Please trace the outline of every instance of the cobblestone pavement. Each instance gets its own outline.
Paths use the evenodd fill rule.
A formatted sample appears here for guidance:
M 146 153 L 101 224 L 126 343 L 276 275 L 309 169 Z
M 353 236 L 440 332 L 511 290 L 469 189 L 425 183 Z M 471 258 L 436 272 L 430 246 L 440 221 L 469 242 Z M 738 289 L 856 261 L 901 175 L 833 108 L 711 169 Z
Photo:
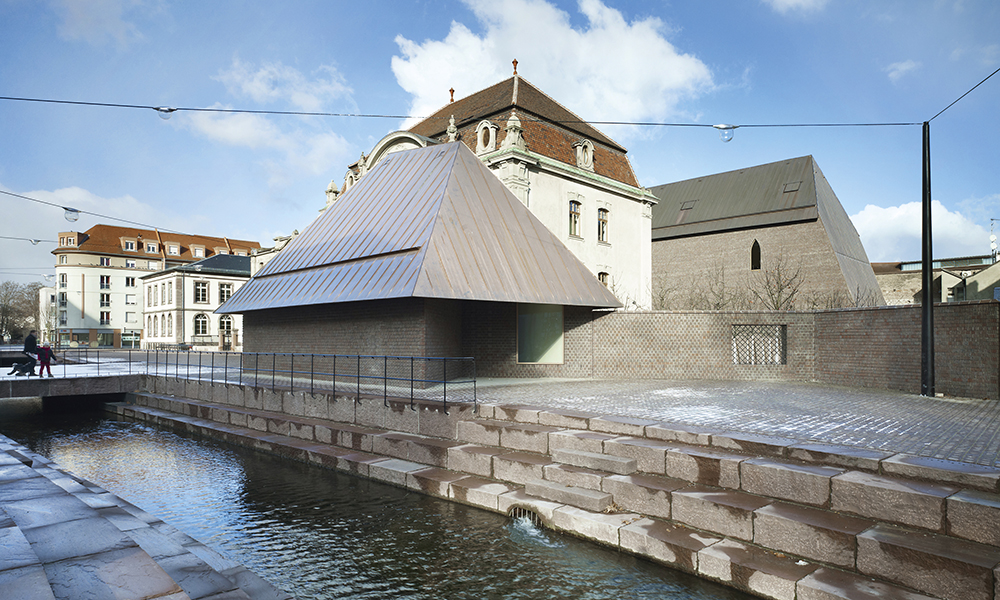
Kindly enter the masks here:
M 477 397 L 481 403 L 526 405 L 576 410 L 703 427 L 714 430 L 745 432 L 901 453 L 1000 467 L 1000 401 L 928 397 L 892 391 L 836 387 L 803 383 L 719 382 L 685 382 L 650 380 L 626 381 L 535 379 L 531 380 L 481 379 L 477 382 Z

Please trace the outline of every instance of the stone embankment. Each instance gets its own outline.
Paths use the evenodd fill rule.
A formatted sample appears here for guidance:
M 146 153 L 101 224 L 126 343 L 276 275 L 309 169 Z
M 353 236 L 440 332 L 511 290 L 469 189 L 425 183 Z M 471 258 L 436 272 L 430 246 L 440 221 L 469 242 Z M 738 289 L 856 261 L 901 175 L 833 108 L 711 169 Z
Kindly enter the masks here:
M 1000 470 L 959 463 L 734 433 L 669 427 L 656 422 L 526 407 L 450 405 L 447 414 L 439 404 L 295 393 L 147 378 L 145 392 L 130 395 L 129 405 L 110 405 L 120 414 L 337 469 L 498 512 L 532 511 L 545 526 L 629 552 L 763 597 L 784 600 L 891 599 L 1000 600 Z
M 180 600 L 292 600 L 291 596 L 279 590 L 243 566 L 229 560 L 170 525 L 92 483 L 61 469 L 57 464 L 0 435 L 0 598 L 7 600 L 40 600 L 102 598 Z

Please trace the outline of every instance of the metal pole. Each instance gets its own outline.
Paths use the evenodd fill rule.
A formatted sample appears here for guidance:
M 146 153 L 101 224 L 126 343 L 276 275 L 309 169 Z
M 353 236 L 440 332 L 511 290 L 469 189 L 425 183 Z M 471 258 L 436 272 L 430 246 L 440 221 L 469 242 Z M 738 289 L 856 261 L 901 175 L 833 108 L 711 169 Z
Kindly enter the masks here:
M 930 138 L 930 122 L 923 122 L 922 179 L 922 320 L 921 353 L 921 395 L 931 397 L 935 397 L 934 366 L 933 287 L 932 219 L 931 210 Z
M 356 403 L 360 402 L 361 365 L 361 357 L 362 356 L 358 355 L 357 360 L 357 388 Z
M 384 406 L 388 406 L 387 399 L 387 379 L 388 381 L 387 372 L 387 366 L 388 356 L 384 356 L 383 379 L 384 389 L 383 394 Z
M 314 396 L 314 361 L 315 355 L 311 353 L 310 358 L 310 394 Z
M 294 393 L 294 353 L 292 353 L 290 357 L 290 391 Z

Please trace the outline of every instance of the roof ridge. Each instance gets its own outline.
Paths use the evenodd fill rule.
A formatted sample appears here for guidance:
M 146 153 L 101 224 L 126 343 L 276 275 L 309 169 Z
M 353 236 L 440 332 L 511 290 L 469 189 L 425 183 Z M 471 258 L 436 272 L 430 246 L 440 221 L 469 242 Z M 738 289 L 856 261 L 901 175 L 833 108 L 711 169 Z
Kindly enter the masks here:
M 589 127 L 605 138 L 623 152 L 628 152 L 624 147 L 605 133 L 599 130 L 588 121 L 585 120 L 576 113 L 551 96 L 546 93 L 526 79 L 523 79 L 525 83 L 537 92 L 577 119 L 579 125 Z M 566 126 L 565 123 L 556 120 L 555 123 Z M 519 75 L 515 77 L 521 77 Z

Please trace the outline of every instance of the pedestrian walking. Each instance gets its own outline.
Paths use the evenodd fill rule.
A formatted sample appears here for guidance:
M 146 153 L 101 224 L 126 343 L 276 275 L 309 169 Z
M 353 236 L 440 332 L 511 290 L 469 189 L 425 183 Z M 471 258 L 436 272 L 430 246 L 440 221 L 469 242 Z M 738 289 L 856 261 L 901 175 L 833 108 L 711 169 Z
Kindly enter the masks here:
M 45 372 L 48 371 L 48 377 L 53 377 L 51 370 L 51 362 L 58 360 L 54 352 L 46 342 L 38 349 L 39 371 L 38 373 L 39 377 L 43 377 Z

